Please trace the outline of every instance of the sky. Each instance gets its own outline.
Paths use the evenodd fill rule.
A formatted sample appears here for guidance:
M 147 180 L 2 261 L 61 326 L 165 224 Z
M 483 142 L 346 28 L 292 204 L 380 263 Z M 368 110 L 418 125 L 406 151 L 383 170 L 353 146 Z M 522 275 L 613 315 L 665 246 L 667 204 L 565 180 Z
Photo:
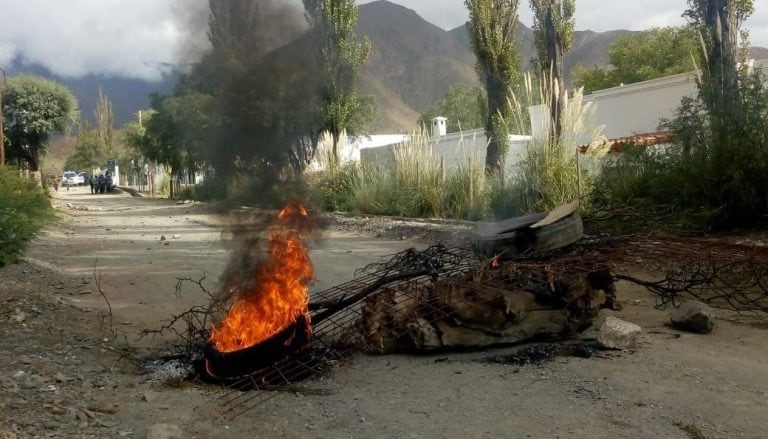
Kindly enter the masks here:
M 0 67 L 8 65 L 16 55 L 23 53 L 27 62 L 39 63 L 63 77 L 77 77 L 88 74 L 157 80 L 205 44 L 203 32 L 189 33 L 189 23 L 199 19 L 207 0 L 0 0 Z M 687 0 L 576 0 L 576 29 L 601 31 L 619 29 L 639 30 L 655 26 L 676 25 L 685 22 L 681 17 Z M 457 27 L 468 19 L 463 0 L 391 0 L 414 10 L 427 20 L 446 29 Z M 747 24 L 753 45 L 768 47 L 768 1 L 757 0 L 755 14 Z M 532 22 L 527 0 L 521 0 L 520 19 L 529 26 Z M 298 7 L 300 0 L 275 0 L 295 3 Z M 358 0 L 362 4 L 374 0 Z

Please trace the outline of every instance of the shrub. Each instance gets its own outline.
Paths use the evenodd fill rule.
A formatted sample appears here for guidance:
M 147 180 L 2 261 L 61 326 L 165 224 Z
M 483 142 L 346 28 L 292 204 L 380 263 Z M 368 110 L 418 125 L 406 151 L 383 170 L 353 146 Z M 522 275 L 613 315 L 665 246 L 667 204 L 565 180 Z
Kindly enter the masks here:
M 439 163 L 433 152 L 428 136 L 425 131 L 418 131 L 402 144 L 394 148 L 393 191 L 393 213 L 396 215 L 412 217 L 438 217 L 441 210 L 441 176 Z
M 350 210 L 356 212 L 368 214 L 385 215 L 393 213 L 394 185 L 391 175 L 387 172 L 371 167 L 357 166 L 358 177 L 355 181 L 355 186 L 351 189 Z
M 33 183 L 19 177 L 18 171 L 7 167 L 0 170 L 0 267 L 15 262 L 26 246 L 29 241 L 53 216 L 49 201 L 44 193 Z
M 314 194 L 313 198 L 318 201 L 321 208 L 327 211 L 349 211 L 353 204 L 353 195 L 355 188 L 359 186 L 360 172 L 357 165 L 353 163 L 332 166 L 326 171 L 314 175 L 313 182 Z
M 530 76 L 526 76 L 524 106 L 517 97 L 507 104 L 514 108 L 510 131 L 525 132 L 527 106 L 541 101 L 542 120 L 538 131 L 543 134 L 539 137 L 528 141 L 521 160 L 507 180 L 497 179 L 491 186 L 491 208 L 497 217 L 551 210 L 559 205 L 579 200 L 583 209 L 589 209 L 596 186 L 595 174 L 587 169 L 586 163 L 601 159 L 607 151 L 601 128 L 588 131 L 594 111 L 592 104 L 583 102 L 583 90 L 577 90 L 571 95 L 565 92 L 563 101 L 558 103 L 562 110 L 561 131 L 556 139 L 549 135 L 552 121 L 547 103 L 552 101 L 548 95 L 558 88 L 551 84 L 547 87 L 539 85 L 537 95 L 533 89 L 533 82 Z M 586 155 L 580 153 L 580 147 L 585 143 L 589 144 Z
M 765 75 L 759 71 L 741 76 L 738 108 L 723 109 L 714 115 L 709 113 L 701 99 L 684 98 L 672 119 L 663 122 L 662 127 L 675 133 L 678 140 L 667 149 L 631 149 L 617 161 L 606 167 L 601 181 L 603 205 L 628 205 L 642 209 L 670 205 L 678 212 L 681 220 L 686 222 L 694 218 L 693 224 L 700 226 L 703 221 L 711 228 L 758 225 L 763 222 L 768 209 L 768 89 Z
M 471 164 L 459 166 L 447 172 L 446 179 L 442 187 L 442 208 L 446 218 L 477 220 L 484 218 L 487 214 L 488 208 L 488 194 L 487 181 L 482 164 L 476 161 Z

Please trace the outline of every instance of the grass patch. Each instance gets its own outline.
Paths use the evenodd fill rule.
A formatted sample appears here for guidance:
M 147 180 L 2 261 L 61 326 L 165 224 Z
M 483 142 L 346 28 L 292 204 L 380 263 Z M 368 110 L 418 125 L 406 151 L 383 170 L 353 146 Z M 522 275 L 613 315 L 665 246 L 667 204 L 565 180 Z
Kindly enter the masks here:
M 455 166 L 449 169 L 443 169 L 437 156 L 433 153 L 431 141 L 424 132 L 416 132 L 407 141 L 393 148 L 391 162 L 381 166 L 365 166 L 352 162 L 339 165 L 325 165 L 325 170 L 311 174 L 309 180 L 316 204 L 328 211 L 347 211 L 365 214 L 461 219 L 480 219 L 488 214 L 487 191 L 482 164 L 478 163 Z
M 54 217 L 49 200 L 45 193 L 37 188 L 35 184 L 20 177 L 17 169 L 6 167 L 0 170 L 0 267 L 16 262 L 26 247 L 28 243 L 43 226 Z

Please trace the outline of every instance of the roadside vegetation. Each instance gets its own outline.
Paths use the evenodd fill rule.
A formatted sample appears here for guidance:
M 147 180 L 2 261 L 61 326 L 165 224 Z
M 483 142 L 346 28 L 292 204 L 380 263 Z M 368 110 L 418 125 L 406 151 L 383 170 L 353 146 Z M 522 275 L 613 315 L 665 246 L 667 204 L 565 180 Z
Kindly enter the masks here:
M 671 119 L 662 122 L 661 127 L 674 133 L 676 141 L 665 149 L 631 149 L 603 170 L 601 202 L 606 206 L 629 206 L 638 211 L 654 212 L 662 208 L 675 212 L 669 219 L 684 228 L 696 230 L 764 226 L 768 207 L 768 79 L 762 70 L 752 68 L 746 63 L 747 41 L 742 39 L 743 47 L 739 47 L 734 37 L 739 32 L 725 33 L 719 26 L 719 20 L 726 19 L 737 28 L 753 13 L 753 2 L 739 2 L 734 8 L 713 8 L 706 0 L 690 0 L 687 15 L 701 36 L 699 55 L 698 97 L 684 99 Z
M 21 177 L 18 170 L 10 167 L 2 167 L 0 171 L 0 267 L 14 263 L 24 250 L 27 244 L 46 223 L 54 217 L 47 195 L 33 183 Z
M 699 95 L 681 103 L 674 116 L 659 128 L 674 133 L 675 143 L 661 148 L 626 147 L 622 154 L 605 159 L 608 144 L 599 131 L 587 132 L 593 108 L 583 102 L 583 90 L 567 91 L 563 60 L 572 43 L 576 2 L 569 0 L 531 0 L 536 57 L 531 75 L 520 74 L 520 51 L 512 39 L 518 20 L 519 1 L 464 0 L 470 15 L 469 38 L 477 59 L 478 88 L 456 85 L 421 116 L 422 125 L 435 115 L 449 116 L 452 133 L 483 126 L 489 140 L 484 158 L 451 165 L 441 164 L 426 133 L 417 132 L 395 150 L 387 163 L 362 164 L 346 161 L 339 149 L 342 134 L 364 135 L 375 107 L 360 91 L 358 76 L 371 52 L 370 41 L 353 33 L 357 18 L 353 1 L 305 0 L 313 43 L 307 46 L 306 68 L 296 69 L 279 57 L 254 52 L 227 37 L 236 29 L 252 29 L 259 12 L 248 2 L 211 1 L 211 53 L 180 81 L 172 96 L 155 96 L 152 111 L 126 129 L 125 139 L 140 166 L 149 161 L 167 169 L 169 187 L 182 175 L 203 172 L 206 182 L 171 194 L 178 197 L 228 201 L 274 206 L 289 196 L 311 196 L 323 209 L 371 214 L 466 219 L 501 217 L 548 209 L 578 199 L 586 216 L 617 216 L 616 212 L 627 211 L 656 220 L 663 217 L 685 229 L 697 230 L 762 225 L 768 210 L 768 96 L 764 75 L 745 66 L 746 53 L 734 38 L 754 9 L 753 0 L 735 2 L 730 6 L 709 0 L 688 0 L 688 26 L 628 34 L 611 45 L 609 68 L 577 67 L 572 73 L 586 91 L 699 69 Z M 526 145 L 520 157 L 508 158 L 508 133 L 543 133 Z M 532 127 L 527 107 L 541 103 L 543 127 Z M 717 23 L 731 23 L 730 31 L 723 31 Z M 305 71 L 321 71 L 322 75 L 304 76 Z M 322 137 L 330 136 L 330 146 L 323 147 Z

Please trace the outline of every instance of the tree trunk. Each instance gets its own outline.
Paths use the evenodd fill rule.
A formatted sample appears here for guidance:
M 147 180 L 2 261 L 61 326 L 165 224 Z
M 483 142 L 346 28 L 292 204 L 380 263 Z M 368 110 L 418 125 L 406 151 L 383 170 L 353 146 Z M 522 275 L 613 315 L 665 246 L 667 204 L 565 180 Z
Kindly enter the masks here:
M 337 130 L 333 130 L 331 134 L 332 138 L 332 154 L 333 166 L 335 167 L 340 164 L 340 159 L 338 149 L 339 140 L 340 134 Z
M 486 77 L 486 86 L 488 97 L 488 118 L 486 124 L 486 134 L 488 143 L 486 157 L 485 170 L 487 175 L 498 175 L 502 168 L 505 158 L 508 140 L 506 134 L 506 129 L 504 129 L 503 110 L 506 104 L 505 100 L 507 93 L 502 87 L 503 82 L 493 74 L 488 74 Z
M 23 148 L 19 148 L 20 150 L 20 159 L 24 159 L 29 167 L 29 171 L 35 172 L 39 170 L 39 153 L 31 148 L 27 149 Z
M 546 20 L 544 24 L 546 33 L 547 43 L 547 56 L 550 62 L 550 66 L 542 66 L 550 70 L 549 75 L 550 83 L 546 86 L 552 89 L 548 93 L 549 100 L 551 121 L 550 128 L 550 136 L 553 144 L 557 143 L 562 132 L 562 107 L 564 103 L 565 97 L 564 66 L 563 58 L 564 58 L 561 36 L 557 33 L 552 9 L 550 8 L 547 14 Z
M 38 153 L 32 153 L 30 154 L 29 155 L 29 161 L 30 171 L 35 172 L 39 171 L 39 164 L 40 162 Z
M 718 113 L 735 109 L 739 101 L 737 65 L 738 41 L 738 28 L 735 11 L 729 11 L 725 0 L 710 0 L 705 20 L 712 39 L 708 54 L 708 65 L 712 98 L 709 109 Z

